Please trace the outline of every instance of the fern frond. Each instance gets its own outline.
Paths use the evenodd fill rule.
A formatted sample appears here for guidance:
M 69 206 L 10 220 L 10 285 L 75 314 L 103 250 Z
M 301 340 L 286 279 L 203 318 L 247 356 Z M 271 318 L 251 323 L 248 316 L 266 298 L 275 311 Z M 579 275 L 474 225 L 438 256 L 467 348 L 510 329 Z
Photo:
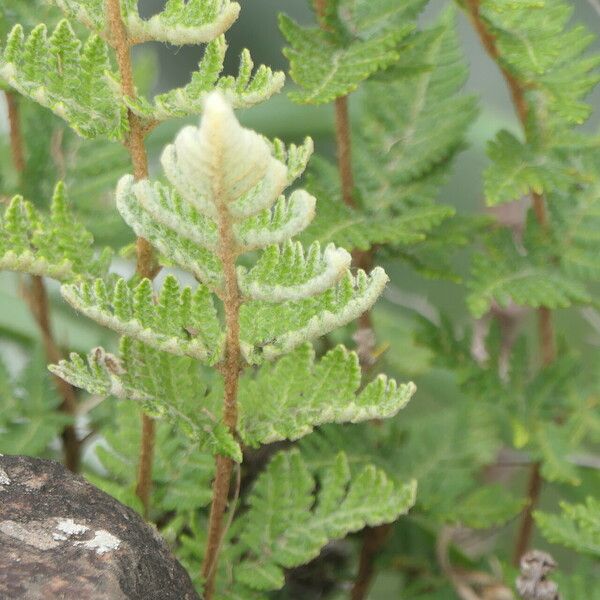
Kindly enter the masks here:
M 106 75 L 111 69 L 106 44 L 95 34 L 90 36 L 83 47 L 73 31 L 68 21 L 62 20 L 48 39 L 45 25 L 38 25 L 26 39 L 22 28 L 18 25 L 12 30 L 0 58 L 0 78 L 23 95 L 48 108 L 64 120 L 82 137 L 106 136 L 113 139 L 122 139 L 126 129 L 125 108 L 120 97 L 107 82 Z
M 126 26 L 132 39 L 137 43 L 152 41 L 166 42 L 178 46 L 189 44 L 198 44 L 210 42 L 229 29 L 238 17 L 240 10 L 240 5 L 230 0 L 167 0 L 163 10 L 157 14 L 146 20 L 141 18 L 138 11 L 138 0 L 122 0 L 122 9 Z
M 573 436 L 568 427 L 560 427 L 555 423 L 541 421 L 535 426 L 532 442 L 541 460 L 541 473 L 546 481 L 565 483 L 576 486 L 581 485 L 581 478 L 575 465 L 569 461 L 568 456 L 573 450 Z
M 444 521 L 454 523 L 476 529 L 487 529 L 491 527 L 503 525 L 518 516 L 527 503 L 526 499 L 516 496 L 499 484 L 483 485 L 463 496 L 460 501 L 448 510 L 444 515 Z
M 320 471 L 331 466 L 335 462 L 337 454 L 342 451 L 347 455 L 353 474 L 371 464 L 384 471 L 393 481 L 400 482 L 414 479 L 419 482 L 418 502 L 421 510 L 436 522 L 465 522 L 474 527 L 484 527 L 506 521 L 518 503 L 510 496 L 499 497 L 499 501 L 475 508 L 472 495 L 483 489 L 477 475 L 482 467 L 494 458 L 502 445 L 494 415 L 487 405 L 475 407 L 470 396 L 438 411 L 434 406 L 422 414 L 404 414 L 403 418 L 383 421 L 376 430 L 368 423 L 351 426 L 325 425 L 300 441 L 300 448 L 303 456 L 312 468 Z M 463 502 L 470 501 L 471 513 L 461 510 Z M 490 491 L 484 493 L 489 497 Z
M 426 241 L 439 225 L 455 213 L 451 207 L 435 205 L 435 200 L 446 177 L 451 160 L 463 146 L 467 128 L 477 112 L 474 98 L 460 93 L 468 75 L 457 38 L 454 12 L 446 11 L 434 28 L 414 34 L 405 42 L 397 62 L 382 75 L 382 81 L 373 80 L 366 83 L 361 121 L 356 133 L 360 142 L 354 145 L 357 209 L 347 208 L 340 200 L 340 189 L 329 182 L 337 180 L 332 167 L 321 160 L 312 171 L 308 187 L 320 200 L 317 218 L 307 232 L 307 240 L 318 239 L 321 243 L 332 242 L 351 248 L 366 250 L 379 244 L 395 247 L 398 252 L 405 252 L 404 247 Z
M 215 237 L 224 218 L 231 222 L 235 254 L 239 255 L 268 241 L 284 242 L 283 250 L 271 245 L 251 271 L 239 269 L 239 285 L 251 300 L 242 306 L 242 344 L 246 359 L 255 362 L 260 356 L 275 357 L 354 319 L 371 306 L 388 280 L 382 269 L 375 269 L 369 277 L 361 271 L 355 279 L 348 271 L 348 253 L 331 247 L 322 255 L 318 246 L 313 246 L 306 256 L 300 245 L 285 244 L 285 238 L 305 226 L 313 215 L 315 199 L 304 192 L 294 192 L 286 205 L 280 197 L 282 191 L 302 170 L 312 148 L 310 143 L 285 150 L 279 141 L 273 147 L 257 134 L 241 127 L 220 94 L 208 98 L 200 128 L 185 127 L 163 153 L 162 161 L 167 177 L 181 197 L 146 182 L 134 183 L 129 175 L 120 181 L 117 196 L 117 208 L 132 228 L 178 264 L 192 272 L 219 295 L 221 278 L 219 258 L 221 240 Z M 274 158 L 273 151 L 286 163 Z
M 426 239 L 428 233 L 454 214 L 452 206 L 434 205 L 404 209 L 401 214 L 394 216 L 353 209 L 344 205 L 338 196 L 320 196 L 318 217 L 302 238 L 307 241 L 319 241 L 323 243 L 334 243 L 348 248 L 367 250 L 374 246 L 382 244 L 399 247 L 413 245 Z
M 240 312 L 241 336 L 242 351 L 247 361 L 251 363 L 259 362 L 262 358 L 269 360 L 289 352 L 303 343 L 317 338 L 356 319 L 373 305 L 389 280 L 383 269 L 376 267 L 369 276 L 359 270 L 355 278 L 348 272 L 336 286 L 319 295 L 296 301 L 290 301 L 279 304 L 261 301 L 251 301 L 243 305 Z
M 227 45 L 223 35 L 208 45 L 196 71 L 193 72 L 191 80 L 187 85 L 158 95 L 150 102 L 141 96 L 136 99 L 125 98 L 125 103 L 133 112 L 142 117 L 154 121 L 160 121 L 202 113 L 206 96 L 218 89 L 234 108 L 246 108 L 265 101 L 282 89 L 286 76 L 281 72 L 274 72 L 263 64 L 253 73 L 254 65 L 248 50 L 242 52 L 238 77 L 222 76 Z
M 290 75 L 301 89 L 290 93 L 290 97 L 295 101 L 301 103 L 323 104 L 354 91 L 360 83 L 379 70 L 388 66 L 398 59 L 397 45 L 413 28 L 409 25 L 387 32 L 366 40 L 356 39 L 346 44 L 334 34 L 318 28 L 306 29 L 301 27 L 286 15 L 280 15 L 279 23 L 280 29 L 290 46 L 284 49 L 284 53 L 290 62 Z
M 51 372 L 75 386 L 94 394 L 137 402 L 150 415 L 171 421 L 202 448 L 215 454 L 220 453 L 241 462 L 241 450 L 227 429 L 222 423 L 219 415 L 220 409 L 213 396 L 206 393 L 206 383 L 197 364 L 191 359 L 158 351 L 128 337 L 122 337 L 119 358 L 100 348 L 93 349 L 85 359 L 73 352 L 69 359 L 49 367 Z
M 217 362 L 220 358 L 223 342 L 223 335 L 210 292 L 203 286 L 199 286 L 193 291 L 188 286 L 181 290 L 175 277 L 167 276 L 156 301 L 151 282 L 145 279 L 132 289 L 124 279 L 119 278 L 111 290 L 103 280 L 61 286 L 61 294 L 78 311 L 106 327 L 144 343 L 153 348 L 179 356 L 189 356 L 210 364 Z
M 600 226 L 600 185 L 595 168 L 590 175 L 588 183 L 579 183 L 563 193 L 552 193 L 549 197 L 549 207 L 556 239 L 557 251 L 562 267 L 568 274 L 587 281 L 597 281 L 600 277 L 600 265 L 597 259 L 600 240 L 598 233 Z
M 240 384 L 240 418 L 239 431 L 245 443 L 251 446 L 256 446 L 282 440 L 295 440 L 308 434 L 315 428 L 326 423 L 341 422 L 355 423 L 367 420 L 391 417 L 404 407 L 414 393 L 416 387 L 411 383 L 399 386 L 382 375 L 369 383 L 359 392 L 361 381 L 361 372 L 356 354 L 349 352 L 342 346 L 337 346 L 316 363 L 314 349 L 308 343 L 272 365 L 264 364 L 255 376 L 247 375 L 242 378 Z
M 538 511 L 534 514 L 536 522 L 542 533 L 550 543 L 563 545 L 576 551 L 600 558 L 600 501 L 596 498 L 588 497 L 585 503 L 579 504 L 572 504 L 565 502 L 561 502 L 562 513 L 558 515 Z
M 316 481 L 297 450 L 277 454 L 256 482 L 248 500 L 249 508 L 239 535 L 239 542 L 247 551 L 246 559 L 234 570 L 236 580 L 254 590 L 279 590 L 284 584 L 284 568 L 291 568 L 305 563 L 316 557 L 328 541 L 341 538 L 368 525 L 372 526 L 393 521 L 408 511 L 415 501 L 416 483 L 396 485 L 374 466 L 369 466 L 355 476 L 351 475 L 346 456 L 341 452 L 332 466 L 321 475 L 318 493 Z
M 84 226 L 75 219 L 69 208 L 63 183 L 56 185 L 49 218 L 36 211 L 30 203 L 16 195 L 0 220 L 0 269 L 27 273 L 42 276 L 47 276 L 62 281 L 66 281 L 79 278 L 101 277 L 105 275 L 110 262 L 111 254 L 108 249 L 96 256 L 93 246 L 93 238 Z

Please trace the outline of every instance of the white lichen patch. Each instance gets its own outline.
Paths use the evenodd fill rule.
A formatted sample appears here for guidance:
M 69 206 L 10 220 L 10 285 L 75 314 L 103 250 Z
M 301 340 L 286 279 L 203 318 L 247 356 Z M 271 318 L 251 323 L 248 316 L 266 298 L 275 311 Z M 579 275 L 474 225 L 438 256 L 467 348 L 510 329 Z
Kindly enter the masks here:
M 99 555 L 118 549 L 121 543 L 120 539 L 111 534 L 107 530 L 96 530 L 93 538 L 89 540 L 75 542 L 74 545 L 83 547 L 87 549 L 93 550 Z
M 4 469 L 0 468 L 0 486 L 9 485 L 11 484 L 11 480 Z
M 76 523 L 73 519 L 67 518 L 59 521 L 55 528 L 53 535 L 53 539 L 63 541 L 72 536 L 80 535 L 88 531 L 90 528 L 85 525 Z

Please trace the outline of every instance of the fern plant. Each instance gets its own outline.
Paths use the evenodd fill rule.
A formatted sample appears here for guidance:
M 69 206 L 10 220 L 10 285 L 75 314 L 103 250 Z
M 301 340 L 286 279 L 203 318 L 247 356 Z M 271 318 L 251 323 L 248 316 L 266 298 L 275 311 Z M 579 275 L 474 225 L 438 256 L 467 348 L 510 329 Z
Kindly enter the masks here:
M 106 275 L 106 254 L 99 259 L 105 270 L 93 269 L 90 257 L 70 253 L 76 246 L 90 242 L 89 238 L 63 239 L 66 228 L 48 231 L 32 209 L 16 198 L 8 212 L 6 229 L 12 236 L 5 267 L 30 270 L 73 282 L 62 287 L 63 297 L 78 310 L 122 335 L 119 358 L 100 348 L 92 351 L 86 361 L 75 355 L 51 368 L 62 379 L 89 392 L 137 401 L 153 418 L 144 421 L 140 470 L 143 480 L 155 419 L 166 417 L 178 424 L 199 450 L 218 456 L 203 571 L 206 598 L 214 593 L 218 553 L 223 533 L 223 519 L 232 468 L 243 459 L 241 443 L 254 446 L 278 440 L 298 439 L 322 423 L 360 420 L 394 415 L 415 392 L 412 384 L 401 386 L 381 376 L 359 391 L 361 379 L 356 356 L 340 348 L 315 363 L 307 343 L 360 315 L 373 304 L 388 280 L 382 269 L 351 274 L 349 253 L 332 245 L 312 244 L 306 252 L 292 237 L 306 227 L 314 215 L 315 199 L 301 189 L 286 199 L 281 194 L 303 171 L 312 150 L 310 139 L 301 147 L 272 144 L 238 125 L 229 105 L 246 106 L 266 98 L 282 85 L 282 76 L 262 67 L 253 77 L 250 56 L 244 53 L 238 78 L 219 78 L 226 47 L 221 35 L 238 14 L 236 3 L 169 3 L 162 13 L 145 22 L 139 16 L 135 3 L 57 2 L 58 7 L 93 31 L 83 45 L 66 19 L 60 22 L 49 37 L 43 24 L 26 35 L 19 25 L 10 31 L 0 66 L 5 84 L 52 110 L 83 137 L 122 139 L 131 154 L 135 176 L 122 178 L 117 190 L 117 208 L 138 237 L 138 276 L 133 281 Z M 132 81 L 130 47 L 149 39 L 179 43 L 209 42 L 199 69 L 188 86 L 148 101 L 137 94 Z M 305 365 L 298 378 L 312 372 L 314 387 L 312 398 L 293 386 L 289 389 L 287 412 L 276 411 L 275 398 L 260 418 L 253 409 L 253 388 L 261 385 L 261 374 L 239 380 L 242 365 L 257 365 L 298 349 Z M 163 119 L 204 110 L 201 129 L 186 127 L 165 151 L 162 160 L 169 185 L 149 183 L 143 137 Z M 397 496 L 383 500 L 352 521 L 323 533 L 300 563 L 317 553 L 327 540 L 406 511 L 415 499 L 413 483 L 398 487 Z M 161 259 L 191 272 L 201 283 L 193 292 L 168 276 L 155 300 L 150 280 L 156 273 L 150 243 L 159 251 Z M 352 488 L 360 495 L 374 476 L 387 491 L 396 486 L 372 468 Z M 323 411 L 334 375 L 345 381 L 330 409 Z M 205 382 L 199 362 L 217 368 L 222 375 Z M 238 258 L 264 250 L 254 264 L 237 265 Z M 52 214 L 62 218 L 62 190 L 59 186 Z M 138 494 L 148 511 L 148 480 Z M 110 47 L 116 52 L 118 72 L 111 73 Z M 340 462 L 342 488 L 351 480 Z M 222 300 L 223 311 L 215 310 L 213 295 Z M 294 372 L 289 363 L 279 362 L 277 368 Z M 292 566 L 282 555 L 279 565 Z M 195 159 L 204 163 L 198 172 Z
M 348 253 L 330 244 L 322 253 L 317 243 L 306 252 L 289 238 L 308 221 L 289 226 L 296 213 L 313 215 L 315 199 L 299 189 L 286 202 L 281 194 L 303 168 L 297 162 L 306 163 L 307 149 L 282 149 L 239 125 L 224 97 L 217 91 L 207 98 L 200 128 L 186 126 L 163 152 L 162 162 L 170 186 L 123 177 L 117 190 L 117 207 L 128 224 L 184 270 L 190 270 L 200 282 L 196 290 L 180 289 L 175 277 L 167 276 L 156 301 L 148 278 L 133 286 L 123 278 L 107 284 L 101 279 L 62 286 L 63 296 L 75 309 L 122 335 L 120 357 L 95 348 L 85 362 L 77 355 L 50 368 L 56 374 L 90 392 L 135 400 L 155 415 L 173 418 L 189 436 L 217 457 L 203 573 L 206 597 L 213 596 L 229 483 L 234 465 L 243 459 L 240 443 L 251 446 L 306 436 L 315 426 L 329 422 L 355 422 L 394 415 L 414 393 L 413 384 L 399 385 L 381 375 L 357 394 L 361 379 L 356 356 L 339 347 L 315 364 L 308 343 L 357 317 L 371 306 L 388 280 L 383 269 L 350 274 Z M 366 512 L 351 523 L 343 518 L 344 505 L 336 502 L 349 480 L 343 457 L 332 477 L 344 479 L 319 504 L 319 511 L 342 511 L 339 525 L 321 532 L 309 551 L 273 550 L 269 574 L 258 578 L 251 560 L 237 571 L 238 582 L 261 589 L 276 589 L 284 584 L 281 576 L 272 581 L 275 565 L 290 567 L 310 559 L 332 537 L 392 518 L 407 509 L 413 501 L 413 483 L 397 490 L 398 497 L 385 493 Z M 356 480 L 345 502 L 352 503 L 373 491 L 369 478 L 375 476 L 390 492 L 395 486 L 375 471 Z M 285 469 L 290 475 L 270 475 L 284 487 L 286 477 L 305 479 L 307 495 L 315 485 L 297 457 Z M 204 393 L 197 361 L 217 367 L 223 378 Z M 268 503 L 285 499 L 270 494 L 260 502 L 261 511 L 274 512 L 285 523 L 285 512 Z M 246 514 L 250 540 L 263 529 L 263 515 Z M 301 515 L 314 504 L 311 496 L 289 498 Z M 256 248 L 263 250 L 251 268 L 236 263 Z M 263 365 L 252 377 L 239 379 L 243 365 Z M 279 360 L 272 372 L 267 362 L 297 349 L 294 355 Z M 215 308 L 213 296 L 222 302 L 223 321 Z M 283 457 L 273 459 L 273 470 L 283 469 Z M 257 482 L 257 501 L 263 493 Z
M 313 0 L 314 26 L 279 16 L 292 83 L 285 99 L 268 107 L 310 130 L 311 105 L 333 105 L 336 167 L 328 144 L 308 138 L 296 146 L 288 128 L 272 141 L 241 125 L 233 111 L 258 105 L 282 89 L 285 75 L 254 63 L 245 49 L 234 73 L 226 60 L 227 33 L 241 10 L 232 0 L 169 0 L 151 17 L 137 0 L 1 1 L 0 87 L 8 100 L 9 135 L 1 139 L 0 269 L 19 274 L 42 339 L 45 357 L 35 359 L 19 378 L 13 357 L 0 372 L 0 451 L 54 456 L 61 436 L 66 464 L 155 523 L 206 599 L 320 598 L 348 588 L 351 598 L 513 597 L 514 566 L 527 549 L 556 543 L 589 558 L 561 564 L 555 579 L 564 597 L 589 597 L 598 555 L 595 456 L 599 426 L 595 341 L 577 348 L 577 314 L 594 323 L 597 262 L 598 139 L 578 127 L 592 114 L 586 97 L 598 81 L 598 57 L 588 50 L 594 37 L 570 21 L 572 6 L 564 0 L 459 0 L 441 8 L 420 0 Z M 460 207 L 472 188 L 452 184 L 452 173 L 476 172 L 478 140 L 492 119 L 464 89 L 469 74 L 456 22 L 462 10 L 505 81 L 520 126 L 502 128 L 489 143 L 481 190 L 493 217 L 468 216 Z M 152 95 L 155 64 L 145 51 L 147 42 L 202 46 L 201 57 L 187 84 Z M 400 415 L 416 387 L 395 382 L 418 376 L 420 400 Z M 55 386 L 49 388 L 38 367 L 49 362 Z M 532 343 L 528 308 L 538 320 L 538 343 Z M 16 300 L 0 313 L 0 338 Z M 468 141 L 476 140 L 465 160 L 455 163 Z M 397 280 L 392 287 L 384 270 L 373 265 L 383 262 Z M 371 309 L 386 287 L 389 302 Z M 102 245 L 122 246 L 117 260 Z M 135 257 L 134 275 L 123 265 Z M 520 476 L 530 475 L 525 494 Z

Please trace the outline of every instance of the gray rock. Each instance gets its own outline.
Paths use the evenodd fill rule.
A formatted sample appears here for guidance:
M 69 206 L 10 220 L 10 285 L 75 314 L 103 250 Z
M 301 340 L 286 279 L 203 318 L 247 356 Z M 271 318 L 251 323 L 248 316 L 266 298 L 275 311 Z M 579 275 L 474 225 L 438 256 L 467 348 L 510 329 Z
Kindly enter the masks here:
M 27 457 L 0 455 L 0 600 L 102 600 L 196 600 L 200 598 L 194 590 L 189 576 L 173 556 L 164 540 L 136 513 L 55 462 Z

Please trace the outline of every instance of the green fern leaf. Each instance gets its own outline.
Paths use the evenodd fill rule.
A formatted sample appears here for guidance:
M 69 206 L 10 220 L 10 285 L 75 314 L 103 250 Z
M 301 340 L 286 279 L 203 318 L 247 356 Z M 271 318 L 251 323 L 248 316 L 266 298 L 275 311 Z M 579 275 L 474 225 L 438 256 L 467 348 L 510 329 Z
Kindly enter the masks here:
M 156 420 L 155 450 L 153 466 L 152 506 L 158 511 L 177 511 L 181 514 L 208 506 L 211 498 L 211 481 L 214 475 L 214 461 L 208 453 L 198 451 L 198 444 L 177 434 L 177 430 L 166 420 Z M 135 493 L 141 438 L 141 431 L 139 425 L 139 409 L 134 403 L 117 401 L 112 408 L 110 421 L 100 431 L 105 443 L 94 446 L 93 452 L 102 467 L 102 472 L 89 470 L 85 477 L 98 487 L 142 514 L 144 508 Z
M 445 515 L 445 520 L 463 525 L 468 527 L 484 529 L 505 524 L 512 519 L 518 516 L 528 502 L 524 499 L 515 496 L 498 483 L 493 485 L 482 486 L 463 497 L 459 503 Z
M 71 418 L 58 410 L 61 399 L 55 394 L 55 389 L 48 379 L 49 375 L 44 369 L 45 361 L 41 348 L 36 348 L 32 358 L 23 371 L 16 379 L 10 375 L 3 361 L 0 361 L 0 441 L 0 453 L 17 455 L 48 456 L 51 443 L 57 440 L 65 425 L 71 422 Z
M 382 292 L 389 278 L 381 268 L 375 268 L 369 276 L 360 270 L 355 277 L 347 273 L 338 285 L 316 296 L 296 301 L 289 301 L 278 304 L 261 301 L 252 301 L 243 305 L 240 312 L 241 340 L 242 351 L 247 361 L 251 363 L 259 362 L 263 358 L 270 360 L 292 350 L 307 341 L 311 341 L 352 321 L 365 312 Z
M 568 307 L 575 303 L 591 303 L 591 296 L 580 281 L 571 277 L 543 257 L 526 256 L 520 253 L 508 231 L 499 231 L 492 235 L 488 243 L 486 252 L 475 256 L 472 263 L 471 279 L 468 284 L 470 294 L 467 300 L 470 310 L 478 318 L 488 311 L 494 302 L 506 308 L 512 301 L 517 304 L 536 308 L 543 306 L 553 309 Z
M 597 68 L 600 63 L 600 56 L 583 54 L 594 39 L 582 25 L 567 29 L 574 7 L 562 0 L 546 0 L 542 2 L 507 3 L 503 0 L 486 0 L 482 5 L 482 15 L 495 36 L 501 60 L 512 73 L 531 90 L 532 97 L 539 93 L 543 97 L 531 103 L 533 107 L 540 106 L 540 118 L 549 119 L 555 123 L 581 123 L 589 116 L 591 108 L 583 100 L 599 80 Z
M 562 513 L 558 515 L 538 511 L 534 514 L 536 522 L 542 533 L 551 543 L 563 545 L 576 551 L 596 557 L 600 557 L 600 501 L 589 496 L 584 504 L 572 504 L 565 502 L 561 502 Z
M 291 46 L 283 50 L 290 63 L 290 76 L 302 88 L 289 94 L 294 101 L 301 103 L 323 104 L 354 91 L 360 83 L 379 70 L 388 66 L 398 58 L 397 47 L 399 41 L 411 31 L 412 26 L 406 26 L 391 32 L 387 32 L 368 40 L 356 40 L 344 45 L 334 34 L 318 29 L 303 29 L 286 15 L 280 15 L 279 23 L 281 31 Z
M 238 76 L 220 76 L 223 70 L 227 45 L 222 35 L 208 45 L 197 70 L 192 75 L 191 81 L 184 87 L 174 89 L 158 95 L 150 102 L 142 97 L 135 99 L 125 98 L 125 103 L 133 112 L 146 119 L 160 121 L 202 113 L 205 98 L 215 90 L 219 90 L 235 108 L 246 108 L 265 101 L 278 92 L 283 86 L 285 78 L 283 72 L 274 72 L 263 64 L 252 74 L 253 62 L 248 51 L 244 50 L 241 57 L 241 62 Z
M 401 29 L 407 22 L 415 19 L 427 4 L 427 0 L 407 0 L 400 2 L 393 0 L 338 0 L 337 16 L 349 31 L 362 38 L 371 37 L 384 31 Z
M 343 205 L 339 188 L 331 183 L 338 179 L 332 166 L 321 161 L 312 169 L 308 187 L 320 200 L 318 215 L 314 223 L 308 230 L 305 239 L 329 242 L 363 250 L 382 244 L 395 247 L 395 251 L 417 266 L 418 260 L 406 255 L 407 247 L 426 241 L 441 223 L 454 214 L 452 207 L 435 205 L 435 201 L 453 158 L 463 146 L 467 127 L 476 115 L 475 98 L 461 94 L 467 75 L 455 28 L 454 11 L 445 11 L 435 28 L 414 34 L 406 42 L 395 65 L 383 74 L 380 81 L 370 81 L 365 86 L 362 118 L 356 132 L 359 142 L 354 147 L 356 182 L 355 199 L 358 207 L 353 209 Z
M 496 139 L 489 143 L 488 154 L 493 163 L 485 170 L 484 181 L 484 188 L 488 205 L 494 205 L 517 200 L 533 191 L 540 194 L 550 191 L 557 191 L 564 190 L 571 182 L 571 176 L 565 164 L 548 152 L 537 154 L 527 145 L 522 143 L 511 134 L 504 130 L 499 132 Z
M 125 108 L 118 95 L 104 78 L 110 67 L 106 44 L 98 37 L 92 34 L 81 51 L 81 45 L 67 20 L 62 20 L 48 39 L 45 25 L 38 25 L 25 40 L 22 28 L 17 26 L 12 30 L 0 59 L 0 78 L 23 95 L 48 108 L 66 121 L 82 137 L 106 136 L 113 139 L 121 139 L 126 129 Z
M 150 281 L 146 279 L 133 288 L 122 278 L 118 278 L 112 290 L 100 278 L 94 281 L 62 286 L 61 292 L 64 298 L 80 312 L 122 335 L 127 335 L 156 349 L 179 356 L 190 356 L 212 365 L 219 360 L 222 352 L 223 336 L 211 295 L 205 287 L 199 285 L 194 292 L 188 286 L 181 291 L 175 277 L 167 276 L 156 303 Z
M 240 383 L 240 420 L 239 431 L 245 443 L 252 446 L 286 439 L 294 440 L 306 435 L 319 425 L 334 422 L 356 422 L 392 416 L 406 404 L 415 391 L 414 384 L 397 386 L 394 380 L 388 380 L 382 375 L 371 382 L 360 392 L 361 376 L 357 356 L 340 346 L 328 352 L 319 362 L 315 362 L 315 354 L 311 345 L 304 345 L 272 365 L 264 364 L 255 377 L 248 375 L 243 377 Z
M 305 256 L 304 248 L 300 243 L 287 241 L 281 248 L 275 245 L 267 248 L 252 269 L 248 273 L 244 267 L 238 268 L 238 278 L 240 289 L 248 298 L 270 302 L 298 300 L 324 292 L 340 281 L 350 267 L 351 257 L 348 252 L 331 244 L 322 253 L 318 241 L 310 246 Z
M 245 516 L 238 543 L 247 550 L 246 559 L 235 569 L 235 579 L 253 589 L 268 591 L 281 588 L 284 583 L 283 569 L 301 565 L 316 557 L 329 540 L 341 538 L 351 532 L 397 519 L 399 515 L 407 512 L 414 503 L 416 487 L 414 482 L 403 485 L 393 484 L 383 473 L 372 466 L 367 467 L 355 476 L 351 476 L 346 456 L 341 452 L 332 466 L 321 475 L 318 494 L 315 490 L 316 482 L 298 451 L 278 453 L 257 481 L 248 499 L 249 509 Z
M 573 451 L 572 435 L 567 428 L 558 426 L 554 423 L 546 423 L 542 422 L 537 428 L 535 432 L 535 442 L 542 462 L 541 472 L 546 481 L 566 483 L 576 486 L 581 484 L 581 480 L 576 467 L 569 461 L 567 457 Z
M 93 238 L 83 225 L 76 221 L 69 208 L 63 183 L 56 186 L 52 201 L 50 217 L 45 217 L 19 196 L 15 197 L 0 220 L 0 269 L 28 273 L 41 276 L 48 276 L 61 281 L 66 281 L 82 277 L 86 278 L 104 276 L 110 263 L 111 253 L 107 249 L 97 257 L 92 246 Z
M 122 9 L 126 26 L 130 35 L 137 44 L 148 41 L 159 41 L 179 46 L 187 44 L 198 44 L 210 42 L 229 29 L 239 16 L 240 5 L 230 0 L 167 0 L 163 10 L 147 20 L 141 18 L 138 11 L 138 0 L 122 0 Z
M 306 241 L 319 241 L 323 243 L 334 243 L 345 247 L 362 250 L 368 250 L 374 246 L 382 244 L 399 247 L 413 245 L 426 239 L 428 233 L 454 214 L 454 210 L 447 206 L 432 205 L 405 209 L 400 215 L 392 216 L 353 209 L 343 204 L 339 195 L 330 196 L 321 195 L 318 217 L 302 238 Z
M 474 505 L 478 492 L 489 497 L 494 495 L 486 488 L 482 488 L 477 476 L 483 466 L 494 460 L 502 444 L 495 419 L 488 406 L 474 407 L 470 396 L 441 411 L 434 407 L 423 414 L 404 414 L 403 418 L 383 421 L 375 430 L 369 423 L 350 426 L 326 425 L 300 441 L 302 454 L 310 465 L 319 471 L 332 465 L 341 449 L 347 455 L 354 474 L 371 463 L 384 471 L 393 481 L 400 482 L 415 479 L 419 482 L 418 504 L 426 516 L 436 522 L 462 522 L 478 528 L 491 527 L 512 517 L 518 503 L 506 493 L 484 507 L 480 505 L 476 511 Z M 472 513 L 462 510 L 463 501 L 473 508 Z
M 448 161 L 463 144 L 466 131 L 476 116 L 476 102 L 473 96 L 460 94 L 468 75 L 457 36 L 454 11 L 448 10 L 443 13 L 436 27 L 416 34 L 394 68 L 397 77 L 383 82 L 369 82 L 366 87 L 364 114 L 359 131 L 361 143 L 357 145 L 359 174 L 364 187 L 363 195 L 368 203 L 379 204 L 385 195 L 389 196 L 389 188 L 397 189 L 430 173 L 435 167 Z M 422 69 L 413 75 L 411 69 L 420 64 Z
M 348 248 L 366 250 L 378 244 L 401 247 L 415 244 L 424 240 L 431 231 L 455 213 L 452 207 L 434 204 L 431 200 L 438 190 L 438 180 L 433 185 L 425 184 L 429 189 L 425 190 L 422 181 L 409 183 L 398 190 L 397 200 L 400 210 L 390 210 L 389 201 L 388 180 L 381 179 L 381 199 L 385 198 L 386 205 L 375 206 L 375 195 L 369 195 L 369 204 L 373 203 L 374 210 L 370 211 L 368 205 L 357 209 L 351 208 L 343 203 L 334 166 L 322 160 L 315 160 L 308 179 L 307 186 L 310 192 L 319 198 L 319 209 L 316 217 L 301 238 L 307 242 L 318 241 L 323 244 L 332 243 Z
M 552 193 L 549 197 L 549 207 L 553 228 L 556 232 L 554 236 L 558 255 L 562 266 L 566 272 L 573 276 L 589 281 L 594 281 L 600 279 L 600 266 L 597 259 L 597 250 L 600 240 L 597 235 L 600 225 L 600 187 L 596 174 L 597 168 L 595 165 L 584 181 L 578 182 L 563 193 Z
M 100 348 L 93 349 L 85 360 L 74 352 L 70 358 L 50 367 L 51 372 L 75 386 L 94 394 L 135 401 L 151 416 L 167 419 L 174 423 L 190 438 L 212 454 L 223 454 L 241 462 L 241 450 L 219 418 L 218 409 L 214 396 L 206 394 L 206 385 L 196 363 L 188 358 L 175 356 L 156 350 L 125 336 L 121 341 L 120 357 L 113 356 Z

